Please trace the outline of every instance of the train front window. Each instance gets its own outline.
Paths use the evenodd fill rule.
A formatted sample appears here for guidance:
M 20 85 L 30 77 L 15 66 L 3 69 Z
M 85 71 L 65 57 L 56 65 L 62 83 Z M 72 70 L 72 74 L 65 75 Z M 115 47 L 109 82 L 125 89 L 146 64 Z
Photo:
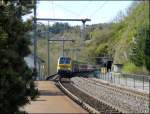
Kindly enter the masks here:
M 70 58 L 60 58 L 59 64 L 70 64 Z

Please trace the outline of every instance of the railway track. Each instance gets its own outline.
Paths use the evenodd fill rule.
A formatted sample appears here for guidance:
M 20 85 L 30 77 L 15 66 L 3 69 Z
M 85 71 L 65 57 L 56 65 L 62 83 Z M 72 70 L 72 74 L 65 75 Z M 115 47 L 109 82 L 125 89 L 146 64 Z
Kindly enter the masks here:
M 148 113 L 149 111 L 149 95 L 147 94 L 138 93 L 134 91 L 129 90 L 121 88 L 122 87 L 113 86 L 106 83 L 101 83 L 100 81 L 96 81 L 91 79 L 81 78 L 73 78 L 72 80 L 75 86 L 82 91 L 83 91 L 92 96 L 96 99 L 97 99 L 102 102 L 108 104 L 108 105 L 113 107 L 121 112 L 126 113 Z
M 72 84 L 70 81 L 63 81 L 61 82 L 59 81 L 55 84 L 60 88 L 70 97 L 76 102 L 80 105 L 90 113 L 123 113 L 114 108 L 96 99 L 89 95 L 77 88 L 73 85 Z
M 88 78 L 84 78 L 74 77 L 76 78 L 72 78 L 71 81 L 64 81 L 60 82 L 58 78 L 55 78 L 56 85 L 60 87 L 61 86 L 63 86 L 63 91 L 79 104 L 91 113 L 95 112 L 106 113 L 148 113 L 149 111 L 149 95 L 144 93 L 137 92 L 132 90 L 128 90 L 128 89 L 109 84 L 105 82 L 100 82 L 102 81 L 95 80 Z M 69 91 L 69 95 L 68 92 L 65 91 Z M 75 98 L 73 97 L 72 96 L 75 96 Z M 86 105 L 86 106 L 84 105 L 85 103 Z
M 107 82 L 99 80 L 95 80 L 95 79 L 88 80 L 84 78 L 84 80 L 89 81 L 91 82 L 89 83 L 92 83 L 96 85 L 103 86 L 114 91 L 121 93 L 127 94 L 128 96 L 132 96 L 148 101 L 149 99 L 149 94 L 147 92 L 143 92 L 133 89 L 125 87 L 122 87 L 117 85 L 117 86 L 113 84 L 111 84 Z

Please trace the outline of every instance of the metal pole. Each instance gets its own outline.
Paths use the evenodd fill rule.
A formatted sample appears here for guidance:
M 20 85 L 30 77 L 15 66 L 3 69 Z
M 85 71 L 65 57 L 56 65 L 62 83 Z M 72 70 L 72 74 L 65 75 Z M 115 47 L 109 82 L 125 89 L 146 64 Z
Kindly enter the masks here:
M 78 57 L 80 49 L 77 49 L 76 54 L 76 60 L 78 60 Z
M 47 44 L 48 42 L 47 46 L 48 46 L 47 48 L 48 50 L 47 49 L 48 53 L 48 76 L 50 76 L 50 58 L 49 45 L 50 45 L 49 42 L 49 35 L 48 36 L 47 39 Z M 50 34 L 48 33 L 47 33 L 47 34 Z
M 119 75 L 119 85 L 120 83 L 120 79 L 121 77 L 119 73 Z
M 135 85 L 135 75 L 134 78 L 134 88 L 136 88 Z
M 91 21 L 91 19 L 70 19 L 56 18 L 36 18 L 36 20 L 40 21 L 38 20 L 43 21 L 83 21 L 81 22 Z
M 63 42 L 63 56 L 64 56 L 64 42 L 66 42 L 66 41 L 72 41 L 73 42 L 74 40 L 64 40 L 64 37 L 63 40 L 50 40 L 49 38 L 48 41 L 62 41 Z M 48 46 L 50 45 L 48 44 Z M 48 42 L 48 43 L 50 43 Z M 48 51 L 50 51 L 48 50 Z M 49 49 L 49 48 L 48 48 Z M 49 55 L 49 54 L 48 54 Z M 50 57 L 50 56 L 49 56 Z
M 85 22 L 87 21 L 82 21 L 83 25 L 83 30 L 82 31 L 83 37 L 82 41 L 86 40 L 85 39 Z
M 110 80 L 110 72 L 108 75 L 108 83 Z
M 34 42 L 33 46 L 34 44 L 34 63 L 35 73 L 37 69 L 37 58 L 36 60 L 37 54 L 37 44 L 36 31 L 36 0 L 34 0 L 34 6 L 35 4 L 34 9 L 34 21 L 33 19 L 34 23 L 34 26 L 33 24 L 34 28 L 34 33 L 33 38 Z
M 82 28 L 81 33 L 81 37 L 80 48 L 82 51 L 83 47 L 84 35 L 85 23 L 87 21 L 82 21 L 82 26 L 81 30 Z
M 63 58 L 64 56 L 64 36 L 63 38 Z M 64 25 L 64 31 L 65 29 L 65 23 Z
M 143 91 L 144 89 L 144 75 L 143 77 Z
M 64 36 L 63 38 L 63 58 L 64 56 Z
M 114 85 L 115 83 L 115 78 L 116 76 L 114 74 Z
M 48 56 L 48 76 L 50 76 L 50 54 L 49 50 L 50 46 L 49 41 L 49 30 L 47 30 L 47 44 L 48 42 L 47 46 Z M 49 25 L 49 20 L 48 22 L 48 27 Z
M 127 85 L 127 80 L 128 78 L 126 76 L 126 87 Z
M 149 79 L 149 114 L 150 112 L 150 77 Z
M 40 63 L 40 59 L 38 62 L 39 70 L 38 74 L 39 76 L 39 80 L 42 80 L 40 73 L 41 75 Z

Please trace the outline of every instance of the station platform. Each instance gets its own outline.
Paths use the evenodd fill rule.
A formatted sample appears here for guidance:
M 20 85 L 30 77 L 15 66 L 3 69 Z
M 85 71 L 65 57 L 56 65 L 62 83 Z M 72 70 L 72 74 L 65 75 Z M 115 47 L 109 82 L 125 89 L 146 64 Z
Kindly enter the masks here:
M 54 82 L 50 81 L 37 81 L 35 82 L 37 86 L 40 93 L 39 97 L 34 101 L 31 101 L 31 103 L 24 106 L 22 109 L 23 110 L 29 113 L 81 113 L 79 114 L 84 113 L 89 113 L 86 111 L 81 107 L 73 101 L 67 96 L 62 92 L 55 86 Z

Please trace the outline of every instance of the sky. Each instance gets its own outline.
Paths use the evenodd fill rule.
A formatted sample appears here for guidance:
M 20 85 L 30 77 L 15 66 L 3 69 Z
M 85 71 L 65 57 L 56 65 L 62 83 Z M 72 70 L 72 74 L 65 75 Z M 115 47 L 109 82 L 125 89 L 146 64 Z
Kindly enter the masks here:
M 41 1 L 37 3 L 37 17 L 40 18 L 54 18 L 77 19 L 83 19 L 87 18 L 91 19 L 91 21 L 85 23 L 90 25 L 93 24 L 102 23 L 106 23 L 110 22 L 115 19 L 115 18 L 118 14 L 120 11 L 125 12 L 132 3 L 134 1 L 93 1 L 89 0 L 91 1 Z M 67 22 L 72 26 L 76 25 L 80 25 L 83 23 L 79 22 Z M 29 16 L 24 17 L 25 19 L 29 17 L 34 14 L 27 15 Z M 49 22 L 41 22 L 46 24 Z M 50 24 L 53 24 L 55 22 L 50 22 Z

